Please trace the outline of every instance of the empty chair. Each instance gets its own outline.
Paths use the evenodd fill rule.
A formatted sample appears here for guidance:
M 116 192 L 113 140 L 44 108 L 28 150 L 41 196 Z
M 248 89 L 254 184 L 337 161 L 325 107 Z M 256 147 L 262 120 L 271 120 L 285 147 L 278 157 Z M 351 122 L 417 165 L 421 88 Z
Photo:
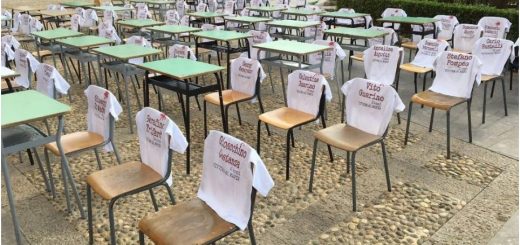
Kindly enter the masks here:
M 231 76 L 230 74 L 231 89 L 223 90 L 220 98 L 219 92 L 214 92 L 204 96 L 204 131 L 207 136 L 207 112 L 206 108 L 208 103 L 215 105 L 224 105 L 224 116 L 223 120 L 227 122 L 228 120 L 228 111 L 230 106 L 235 105 L 240 126 L 242 123 L 238 104 L 241 102 L 251 101 L 253 99 L 258 99 L 260 113 L 264 113 L 264 110 L 260 94 L 260 85 L 266 76 L 259 61 L 254 59 L 250 59 L 245 57 L 240 57 L 231 61 L 230 68 Z
M 487 88 L 489 82 L 493 81 L 493 85 L 491 93 L 492 95 L 494 89 L 496 80 L 501 80 L 505 116 L 508 116 L 507 108 L 506 93 L 504 77 L 504 69 L 507 62 L 514 60 L 514 44 L 512 41 L 498 38 L 482 37 L 475 44 L 472 54 L 477 57 L 482 62 L 481 77 L 481 82 L 484 83 L 484 94 L 482 118 L 482 123 L 485 123 Z
M 481 63 L 477 57 L 470 54 L 458 53 L 456 52 L 444 51 L 435 61 L 434 69 L 436 73 L 436 76 L 431 87 L 426 91 L 420 92 L 412 96 L 408 110 L 408 117 L 405 136 L 405 146 L 407 143 L 413 103 L 420 104 L 432 108 L 429 131 L 431 133 L 435 109 L 446 111 L 447 129 L 447 158 L 451 158 L 450 145 L 450 111 L 453 107 L 467 102 L 468 126 L 469 142 L 472 143 L 471 122 L 471 100 L 473 88 L 473 84 L 480 85 L 481 73 Z
M 398 8 L 386 8 L 381 15 L 381 17 L 385 18 L 386 17 L 394 17 L 392 16 L 401 17 L 407 17 L 407 13 L 402 9 Z M 394 30 L 398 30 L 400 26 L 400 24 L 395 24 L 391 23 L 383 22 L 382 26 L 385 27 L 393 28 Z
M 447 41 L 452 40 L 453 34 L 455 28 L 459 23 L 459 22 L 456 16 L 450 15 L 437 15 L 433 18 L 439 21 L 436 23 L 438 23 L 439 31 L 437 35 L 437 39 L 445 40 Z
M 350 168 L 352 172 L 352 201 L 353 211 L 357 211 L 356 198 L 356 154 L 360 150 L 375 144 L 381 144 L 385 172 L 386 178 L 387 190 L 391 192 L 391 187 L 384 140 L 387 133 L 387 129 L 393 113 L 403 111 L 405 107 L 396 91 L 389 85 L 380 84 L 376 81 L 359 78 L 355 78 L 344 84 L 341 90 L 346 97 L 345 106 L 346 123 L 337 124 L 318 131 L 313 134 L 315 138 L 314 143 L 309 185 L 309 192 L 312 192 L 313 181 L 316 163 L 316 157 L 318 142 L 320 141 L 328 145 L 342 150 L 347 151 L 347 176 Z
M 476 42 L 483 34 L 483 28 L 477 25 L 467 24 L 460 24 L 455 27 L 453 35 L 453 51 L 457 52 L 466 53 L 471 53 L 473 47 Z
M 236 231 L 248 229 L 251 244 L 256 244 L 252 220 L 256 194 L 258 192 L 263 196 L 267 196 L 274 183 L 263 162 L 256 151 L 246 143 L 234 137 L 218 131 L 211 131 L 205 141 L 201 183 L 197 194 L 197 198 L 165 208 L 158 212 L 147 216 L 139 222 L 139 230 L 140 244 L 144 244 L 145 235 L 157 244 L 211 244 Z M 227 169 L 232 170 L 228 176 Z M 225 158 L 220 155 L 225 153 Z M 226 172 L 221 170 L 226 168 Z
M 423 92 L 425 89 L 426 78 L 428 73 L 433 73 L 434 62 L 438 55 L 444 51 L 449 50 L 450 46 L 448 42 L 444 40 L 440 39 L 431 39 L 427 38 L 420 41 L 417 45 L 418 49 L 417 53 L 412 62 L 400 65 L 400 69 L 405 71 L 414 73 L 414 83 L 415 93 L 418 93 L 417 86 L 417 78 L 418 74 L 423 75 Z
M 483 30 L 483 37 L 500 38 L 506 39 L 510 28 L 512 23 L 507 19 L 502 17 L 498 17 L 486 16 L 480 19 L 477 25 L 481 27 Z
M 320 117 L 323 128 L 327 127 L 326 126 L 324 115 L 326 101 L 332 100 L 332 94 L 328 83 L 323 75 L 309 71 L 297 70 L 288 75 L 287 96 L 287 106 L 270 111 L 259 115 L 257 126 L 257 151 L 260 152 L 260 127 L 262 122 L 287 131 L 286 140 L 286 180 L 289 180 L 290 164 L 290 146 L 295 147 L 294 140 L 293 129 L 315 121 Z M 332 159 L 332 153 L 329 147 L 329 153 Z
M 175 201 L 171 188 L 173 181 L 171 176 L 172 162 L 172 150 L 176 151 L 183 154 L 188 144 L 185 138 L 176 124 L 167 116 L 163 113 L 152 108 L 146 107 L 137 113 L 136 118 L 136 123 L 138 131 L 140 154 L 140 161 L 132 161 L 101 170 L 93 173 L 87 176 L 87 198 L 88 216 L 89 244 L 93 244 L 92 195 L 93 191 L 109 202 L 109 210 L 110 235 L 111 245 L 116 243 L 114 214 L 113 210 L 115 202 L 120 198 L 138 193 L 144 191 L 149 191 L 155 211 L 159 211 L 157 205 L 153 191 L 153 188 L 163 186 L 167 189 L 172 205 Z

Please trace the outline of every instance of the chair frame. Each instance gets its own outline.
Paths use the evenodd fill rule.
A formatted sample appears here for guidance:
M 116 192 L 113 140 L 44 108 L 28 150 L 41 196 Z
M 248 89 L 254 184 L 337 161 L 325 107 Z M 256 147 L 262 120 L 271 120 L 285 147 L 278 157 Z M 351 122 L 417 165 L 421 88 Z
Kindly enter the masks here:
M 253 224 L 252 222 L 256 197 L 257 192 L 256 188 L 252 187 L 251 200 L 251 206 L 250 208 L 251 212 L 247 227 L 251 244 L 256 245 L 256 241 L 254 233 Z M 213 244 L 219 240 L 239 230 L 235 225 L 235 228 L 224 234 L 222 234 L 218 236 L 211 240 L 204 243 L 202 244 Z M 139 243 L 140 245 L 144 245 L 144 235 L 145 235 L 139 228 Z M 251 163 L 251 169 L 253 172 L 254 166 L 253 168 L 253 163 Z
M 140 192 L 148 190 L 151 197 L 153 206 L 155 211 L 158 211 L 157 201 L 153 192 L 153 187 L 163 186 L 166 188 L 172 205 L 175 205 L 175 200 L 172 189 L 166 182 L 171 174 L 172 161 L 173 157 L 173 153 L 170 148 L 168 151 L 167 172 L 161 180 L 121 194 L 109 200 L 109 210 L 110 236 L 110 240 L 112 245 L 116 244 L 115 224 L 114 215 L 114 206 L 116 201 L 120 198 L 131 195 L 136 194 Z M 92 190 L 91 186 L 87 182 L 87 212 L 88 224 L 89 240 L 89 244 L 93 244 L 93 228 L 92 205 Z
M 322 93 L 319 104 L 319 110 L 316 116 L 312 119 L 295 125 L 287 130 L 286 139 L 286 180 L 289 180 L 290 174 L 290 149 L 292 145 L 293 149 L 295 147 L 293 129 L 299 127 L 317 120 L 321 118 L 322 126 L 324 128 L 328 127 L 326 125 L 324 113 L 326 109 L 325 94 L 325 84 L 322 87 Z M 260 128 L 262 121 L 258 118 L 257 127 L 257 145 L 256 149 L 259 155 L 260 153 L 260 142 L 261 138 L 260 133 Z M 329 156 L 332 162 L 333 157 L 332 152 L 330 145 L 328 145 Z M 267 122 L 263 122 L 267 124 Z

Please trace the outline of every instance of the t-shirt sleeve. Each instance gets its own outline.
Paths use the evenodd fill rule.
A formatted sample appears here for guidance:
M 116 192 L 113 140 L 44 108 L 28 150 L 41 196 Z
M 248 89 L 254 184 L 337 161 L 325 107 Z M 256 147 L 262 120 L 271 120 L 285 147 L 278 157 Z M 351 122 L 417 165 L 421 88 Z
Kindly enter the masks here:
M 338 43 L 335 43 L 335 46 L 336 54 L 340 60 L 342 60 L 347 56 L 345 52 Z
M 479 87 L 481 80 L 481 73 L 482 63 L 478 57 L 474 56 L 474 62 L 473 69 L 475 76 L 475 82 Z
M 38 68 L 40 64 L 40 62 L 30 53 L 27 54 L 27 59 L 29 60 L 29 64 L 31 68 L 32 71 L 36 71 Z
M 266 74 L 261 65 L 259 65 L 260 75 L 260 82 L 261 84 L 266 77 Z
M 325 85 L 325 98 L 327 101 L 331 101 L 332 99 L 332 93 L 329 85 L 327 81 L 324 76 L 321 76 L 321 80 L 320 78 L 322 84 Z
M 405 108 L 405 106 L 400 97 L 398 93 L 394 91 L 394 112 L 402 112 Z
M 170 122 L 167 129 L 167 134 L 169 134 L 171 138 L 170 139 L 170 143 L 169 145 L 170 149 L 182 154 L 184 153 L 188 145 L 188 143 L 186 139 L 176 124 L 171 121 Z
M 52 79 L 54 80 L 55 89 L 60 93 L 63 94 L 67 94 L 68 91 L 70 87 L 69 83 L 66 81 L 56 69 L 54 69 L 53 74 L 51 78 Z
M 109 110 L 110 114 L 114 117 L 115 120 L 118 120 L 118 116 L 120 115 L 122 111 L 122 107 L 114 95 L 110 93 L 110 105 Z
M 269 173 L 263 162 L 256 152 L 257 151 L 252 151 L 250 159 L 252 163 L 253 161 L 254 166 L 253 175 L 253 181 L 252 185 L 257 191 L 259 193 L 263 196 L 267 196 L 269 192 L 272 188 L 274 186 L 274 182 Z
M 353 83 L 351 82 L 355 79 L 348 81 L 344 83 L 344 84 L 341 88 L 342 93 L 346 96 L 350 88 L 350 85 Z

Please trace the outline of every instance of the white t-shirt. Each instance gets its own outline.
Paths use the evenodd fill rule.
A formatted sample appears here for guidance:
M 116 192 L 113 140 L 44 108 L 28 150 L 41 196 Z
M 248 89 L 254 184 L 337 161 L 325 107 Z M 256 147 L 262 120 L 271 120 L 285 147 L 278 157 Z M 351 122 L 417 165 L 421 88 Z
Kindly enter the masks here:
M 475 55 L 445 51 L 435 60 L 434 68 L 436 72 L 436 76 L 429 90 L 446 95 L 464 98 L 470 98 L 473 85 L 473 83 L 480 84 L 481 78 L 481 71 L 482 63 Z
M 259 72 L 260 70 L 260 83 L 265 79 L 266 75 L 261 65 L 258 60 L 246 58 L 247 57 L 240 57 L 231 61 L 231 73 L 230 77 L 232 89 L 252 96 L 255 92 L 256 80 L 257 82 Z
M 327 28 L 327 24 L 326 26 L 325 22 L 320 22 L 320 25 L 311 27 L 308 27 L 304 29 L 304 36 L 308 38 L 309 37 L 314 37 L 314 39 L 307 40 L 307 42 L 312 42 L 315 40 L 323 40 L 324 32 Z M 316 29 L 317 27 L 317 31 Z
M 364 51 L 364 65 L 365 73 L 368 79 L 387 85 L 392 85 L 394 82 L 400 56 L 404 50 L 400 47 L 385 45 L 376 45 L 371 47 Z
M 314 44 L 328 46 L 332 48 L 323 52 L 324 53 L 323 64 L 323 73 L 325 76 L 329 76 L 334 79 L 336 63 L 336 56 L 342 61 L 346 56 L 346 54 L 342 48 L 336 42 L 324 40 L 317 40 L 312 43 Z M 322 56 L 321 52 L 316 52 L 309 55 L 309 64 L 320 64 Z M 313 71 L 319 73 L 320 71 L 320 67 L 313 69 Z
M 71 17 L 70 21 L 71 25 L 71 29 L 75 31 L 79 31 L 80 27 L 82 26 L 84 21 L 82 16 L 79 15 L 79 14 L 75 14 Z
M 319 111 L 319 106 L 322 93 L 324 93 L 326 101 L 331 101 L 332 95 L 329 84 L 323 75 L 311 71 L 297 70 L 288 75 L 287 98 L 287 103 L 288 107 L 306 113 L 317 116 Z M 321 90 L 325 85 L 325 91 Z
M 450 48 L 450 46 L 448 42 L 444 40 L 438 39 L 429 39 L 427 38 L 422 40 L 417 44 L 418 50 L 411 64 L 422 67 L 432 68 L 435 60 L 439 54 L 446 50 Z
M 166 24 L 171 25 L 178 25 L 179 21 L 180 21 L 180 17 L 177 11 L 175 10 L 168 10 L 165 14 L 165 16 Z
M 30 85 L 29 69 L 34 72 L 34 71 L 38 70 L 40 63 L 31 53 L 23 49 L 17 49 L 14 53 L 14 57 L 16 66 L 15 71 L 21 75 L 16 77 L 15 82 L 25 88 L 29 88 L 31 84 Z
M 398 16 L 399 17 L 407 17 L 407 16 L 406 12 L 402 9 L 396 8 L 386 8 L 382 14 L 381 13 L 381 17 L 385 18 L 386 17 Z M 385 22 L 381 25 L 384 27 L 387 27 L 392 28 L 392 23 L 389 23 Z M 397 30 L 400 26 L 400 24 L 395 23 L 393 29 Z
M 186 5 L 185 1 L 177 1 L 176 4 L 176 9 L 178 13 L 180 18 L 182 18 L 185 14 L 185 10 L 187 7 L 187 3 Z
M 137 19 L 146 19 L 151 16 L 151 15 L 146 4 L 142 3 L 136 3 L 137 11 L 136 15 Z
M 268 42 L 272 42 L 272 38 L 270 36 L 268 32 L 264 31 L 251 30 L 247 33 L 252 36 L 248 38 L 249 45 L 250 49 L 250 55 L 252 59 L 258 59 L 258 49 L 251 46 L 258 44 L 266 43 Z M 265 56 L 265 51 L 261 51 L 260 54 L 260 59 L 264 58 Z M 241 56 L 247 57 L 247 52 L 241 54 Z
M 507 19 L 502 17 L 491 17 L 487 16 L 489 17 L 484 17 L 479 20 L 478 25 L 484 29 L 483 37 L 501 38 L 505 38 L 505 35 L 509 30 L 511 26 L 511 22 Z
M 20 44 L 14 36 L 10 35 L 6 35 L 1 37 L 1 42 L 6 44 L 10 47 L 16 49 L 18 49 L 20 46 Z
M 514 43 L 510 40 L 495 38 L 483 37 L 478 40 L 475 45 L 472 54 L 478 57 L 482 64 L 481 73 L 487 75 L 500 75 L 508 59 L 512 61 L 514 60 L 514 56 L 513 49 Z
M 67 94 L 68 89 L 71 88 L 69 84 L 53 66 L 43 63 L 41 63 L 36 71 L 37 82 L 36 83 L 36 90 L 54 99 L 54 88 L 58 92 L 62 94 Z
M 209 12 L 215 12 L 217 9 L 217 1 L 215 0 L 207 0 L 207 8 Z
M 103 22 L 107 22 L 114 23 L 118 18 L 118 17 L 115 11 L 109 10 L 105 10 L 103 13 Z
M 84 13 L 84 21 L 83 25 L 86 27 L 91 27 L 96 25 L 98 20 L 98 17 L 95 10 L 93 9 L 86 9 Z
M 172 176 L 166 176 L 168 163 L 168 151 L 171 149 L 179 153 L 184 153 L 188 145 L 188 142 L 176 124 L 167 116 L 163 113 L 155 109 L 149 107 L 145 107 L 135 115 L 139 141 L 141 161 L 163 176 L 164 177 L 168 177 L 167 183 L 172 186 Z
M 6 66 L 8 60 L 13 60 L 14 58 L 14 53 L 7 43 L 2 42 L 1 45 L 1 66 L 4 67 Z M 6 59 L 7 57 L 7 61 Z
M 129 44 L 133 44 L 140 45 L 144 47 L 150 47 L 150 44 L 146 38 L 142 36 L 132 36 L 128 38 L 126 42 Z M 133 58 L 128 60 L 129 63 L 134 64 L 142 64 L 144 61 L 144 57 L 140 57 L 136 58 Z
M 200 2 L 199 3 L 196 7 L 196 11 L 199 12 L 206 12 L 207 10 L 207 4 Z
M 90 85 L 84 92 L 86 96 L 88 101 L 87 124 L 89 132 L 94 132 L 103 136 L 105 141 L 109 139 L 110 125 L 110 115 L 117 121 L 119 115 L 122 111 L 122 107 L 113 94 L 109 91 L 103 88 L 94 85 Z M 111 143 L 105 145 L 103 149 L 108 152 L 114 151 Z
M 441 23 L 438 26 L 440 30 L 437 36 L 439 38 L 437 39 L 447 40 L 451 40 L 455 26 L 459 24 L 457 17 L 450 15 L 438 15 L 433 18 L 437 20 Z
M 31 27 L 30 22 L 32 18 L 31 16 L 27 14 L 23 14 L 19 15 L 17 14 L 15 17 L 15 23 L 13 29 L 14 32 L 17 32 L 25 34 L 30 34 L 31 31 Z
M 30 21 L 30 28 L 31 32 L 37 31 L 41 31 L 43 29 L 43 25 L 38 19 L 32 18 Z
M 203 163 L 202 178 L 197 195 L 202 200 L 209 206 L 223 219 L 234 224 L 242 230 L 246 228 L 251 215 L 251 196 L 253 186 L 259 194 L 265 197 L 274 186 L 274 182 L 257 152 L 247 144 L 240 140 L 234 137 L 221 132 L 212 130 L 205 140 L 203 158 Z
M 381 84 L 375 81 L 359 78 L 354 78 L 343 85 L 341 90 L 346 97 L 345 106 L 345 115 L 347 124 L 370 134 L 382 136 L 386 130 L 394 112 L 400 112 L 404 110 L 405 106 L 398 94 L 392 86 Z
M 453 48 L 460 51 L 465 52 L 471 52 L 475 43 L 480 37 L 483 30 L 481 26 L 469 24 L 460 24 L 455 27 L 454 33 Z
M 433 24 L 431 23 L 427 23 L 423 25 L 411 25 L 414 32 L 428 32 L 433 30 L 434 28 Z M 412 41 L 413 43 L 417 43 L 421 41 L 423 39 L 422 35 L 413 34 L 412 37 Z M 427 34 L 429 35 L 424 35 L 424 38 L 433 38 L 433 34 Z M 436 24 L 436 33 L 439 28 L 440 23 L 438 21 L 434 24 Z
M 370 38 L 368 41 L 369 47 L 371 47 L 375 45 L 393 45 L 397 42 L 398 38 L 396 32 L 391 28 L 387 28 L 375 26 L 372 27 L 368 29 L 370 30 L 374 30 L 386 32 L 387 33 L 384 37 Z
M 104 21 L 104 22 L 99 25 L 98 30 L 98 36 L 102 37 L 115 41 L 116 44 L 120 44 L 121 42 L 121 40 L 117 33 L 116 29 L 112 26 L 111 22 Z
M 171 45 L 168 51 L 168 58 L 188 58 L 192 60 L 197 60 L 197 59 L 194 52 L 193 51 L 189 46 L 185 45 L 177 44 Z M 188 56 L 189 54 L 189 58 Z

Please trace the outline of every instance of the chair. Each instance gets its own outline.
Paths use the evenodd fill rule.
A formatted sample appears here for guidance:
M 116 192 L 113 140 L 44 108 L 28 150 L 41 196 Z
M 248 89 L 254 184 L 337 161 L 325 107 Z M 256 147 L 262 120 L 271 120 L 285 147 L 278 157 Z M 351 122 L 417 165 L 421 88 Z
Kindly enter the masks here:
M 6 35 L 1 37 L 1 66 L 6 67 L 11 67 L 9 63 L 9 61 L 13 60 L 14 58 L 15 50 L 19 49 L 21 45 L 15 37 L 11 35 Z
M 83 24 L 81 27 L 81 28 L 84 32 L 85 27 L 86 28 L 88 33 L 92 33 L 92 31 L 96 31 L 98 26 L 98 17 L 96 12 L 95 9 L 86 9 L 83 16 L 84 20 Z
M 262 122 L 287 131 L 286 138 L 286 180 L 289 180 L 290 162 L 290 150 L 291 144 L 295 148 L 294 140 L 293 129 L 315 121 L 320 118 L 324 129 L 326 126 L 324 115 L 325 107 L 325 100 L 329 101 L 333 98 L 329 86 L 324 76 L 310 71 L 297 70 L 288 75 L 287 98 L 287 106 L 261 114 L 258 118 L 257 129 L 257 151 L 260 152 L 260 126 Z M 302 87 L 306 88 L 306 93 L 299 92 Z M 329 146 L 329 154 L 332 159 L 332 153 Z
M 210 131 L 204 143 L 204 156 L 201 183 L 198 191 L 197 198 L 162 209 L 158 212 L 144 217 L 139 223 L 139 230 L 140 244 L 144 244 L 144 235 L 157 244 L 212 244 L 236 231 L 248 229 L 249 236 L 251 244 L 256 244 L 252 220 L 257 190 L 263 196 L 267 196 L 274 183 L 264 164 L 255 150 L 246 143 L 234 137 L 218 131 Z M 215 167 L 216 165 L 228 167 L 239 174 L 240 178 L 235 178 L 233 173 L 230 177 Z M 219 157 L 219 152 L 223 152 L 235 161 L 237 165 L 230 165 Z M 236 154 L 232 151 L 232 146 L 240 147 L 240 153 Z M 229 188 L 237 191 L 230 195 Z
M 467 24 L 460 24 L 455 27 L 453 35 L 453 51 L 463 53 L 471 53 L 473 47 L 476 42 L 483 34 L 483 28 L 477 25 Z
M 346 55 L 345 51 L 337 43 L 333 41 L 321 40 L 316 40 L 312 43 L 314 44 L 333 47 L 332 49 L 326 50 L 324 53 L 322 69 L 322 73 L 326 79 L 331 80 L 336 80 L 338 87 L 338 98 L 341 98 L 340 89 L 342 85 L 342 80 L 344 79 L 343 64 L 343 60 L 345 59 Z M 309 64 L 320 64 L 322 60 L 321 53 L 314 53 L 309 56 Z M 340 81 L 337 71 L 338 60 L 340 61 L 340 65 L 342 70 L 342 76 Z M 319 73 L 320 72 L 320 68 L 316 68 L 312 71 Z
M 496 80 L 500 80 L 502 84 L 502 90 L 505 116 L 508 116 L 507 108 L 505 83 L 504 74 L 504 68 L 508 60 L 514 60 L 514 44 L 512 41 L 498 38 L 482 37 L 476 43 L 472 53 L 482 62 L 481 75 L 481 82 L 484 83 L 484 97 L 483 101 L 482 124 L 486 123 L 485 122 L 487 88 L 488 84 L 493 81 L 491 96 L 493 95 Z
M 101 170 L 93 173 L 87 176 L 87 198 L 88 216 L 89 244 L 93 243 L 92 197 L 92 191 L 93 191 L 109 202 L 110 239 L 112 244 L 116 243 L 114 215 L 113 209 L 116 202 L 119 198 L 135 194 L 144 191 L 149 191 L 155 211 L 158 211 L 156 200 L 153 192 L 153 188 L 161 186 L 166 187 L 171 203 L 175 203 L 174 197 L 170 187 L 172 183 L 171 173 L 172 165 L 172 149 L 183 154 L 188 144 L 178 127 L 168 116 L 150 107 L 146 107 L 137 113 L 136 120 L 139 140 L 141 161 L 132 161 Z
M 181 0 L 180 0 L 176 2 L 175 7 L 176 5 L 176 10 L 178 13 L 180 18 L 183 18 L 181 17 L 185 16 L 186 10 L 188 7 L 188 6 L 185 1 Z
M 325 128 L 314 133 L 315 138 L 314 142 L 310 176 L 309 181 L 309 192 L 312 192 L 318 142 L 320 141 L 328 145 L 342 150 L 347 151 L 347 175 L 350 167 L 352 174 L 352 200 L 353 211 L 357 211 L 356 200 L 356 154 L 360 150 L 380 142 L 382 151 L 387 186 L 387 190 L 391 192 L 391 187 L 384 140 L 387 133 L 387 129 L 393 113 L 403 111 L 405 107 L 396 91 L 389 85 L 385 85 L 372 80 L 359 78 L 355 78 L 343 84 L 342 91 L 346 97 L 345 107 L 346 108 L 346 123 L 341 123 Z
M 483 37 L 500 38 L 506 39 L 510 28 L 512 24 L 508 19 L 502 17 L 486 16 L 480 19 L 477 25 L 481 27 L 483 30 Z
M 40 63 L 31 53 L 25 50 L 20 48 L 14 52 L 14 58 L 16 66 L 15 71 L 21 75 L 17 77 L 14 80 L 16 84 L 26 89 L 30 88 L 33 76 L 34 71 L 38 70 Z
M 383 31 L 387 33 L 384 37 L 378 38 L 374 38 L 368 39 L 368 47 L 371 47 L 375 45 L 391 45 L 391 46 L 395 45 L 398 41 L 398 37 L 396 33 L 392 28 L 387 28 L 374 26 L 368 29 L 374 30 Z M 350 56 L 349 59 L 349 63 L 348 67 L 349 75 L 348 79 L 350 80 L 353 61 L 355 61 L 364 62 L 363 53 L 357 53 L 355 54 Z
M 36 90 L 50 97 L 51 98 L 56 99 L 58 94 L 57 93 L 63 94 L 67 94 L 70 87 L 69 83 L 64 79 L 55 67 L 45 63 L 41 63 L 35 72 L 36 76 Z
M 222 103 L 224 107 L 224 121 L 228 121 L 228 111 L 230 106 L 235 105 L 240 126 L 242 123 L 238 103 L 250 101 L 257 97 L 259 103 L 260 113 L 264 113 L 264 110 L 260 94 L 260 85 L 266 76 L 259 61 L 254 59 L 250 59 L 245 57 L 240 57 L 233 60 L 230 65 L 230 69 L 231 73 L 230 77 L 231 81 L 231 89 L 223 90 L 221 94 L 222 99 L 217 91 L 204 96 L 204 102 L 203 106 L 204 110 L 204 132 L 207 136 L 207 103 L 215 105 L 219 105 Z
M 516 70 L 518 73 L 519 63 L 519 40 L 517 37 L 517 40 L 514 45 L 514 60 L 510 62 L 510 67 L 509 65 L 510 73 L 510 90 L 514 89 L 513 88 L 513 72 Z
M 324 19 L 326 23 L 330 26 L 332 25 L 337 26 L 356 27 L 362 24 L 364 24 L 364 26 L 362 27 L 368 28 L 373 25 L 372 24 L 372 18 L 371 16 L 368 16 L 364 17 L 354 18 L 353 20 L 349 19 L 336 18 L 336 19 L 335 23 L 333 18 L 326 19 L 328 18 Z M 355 10 L 351 8 L 339 8 L 338 12 L 354 14 Z
M 440 39 L 433 39 L 425 38 L 420 41 L 417 45 L 418 49 L 417 53 L 412 62 L 400 65 L 400 70 L 410 72 L 414 74 L 414 81 L 415 93 L 419 92 L 417 91 L 417 77 L 420 73 L 423 77 L 423 92 L 425 89 L 426 78 L 428 73 L 433 73 L 434 62 L 436 58 L 440 53 L 449 49 L 451 47 L 447 41 Z
M 412 96 L 409 106 L 404 145 L 408 143 L 408 136 L 412 110 L 412 104 L 416 103 L 432 108 L 429 130 L 430 133 L 432 129 L 435 109 L 446 111 L 447 127 L 447 158 L 451 158 L 450 145 L 450 110 L 454 107 L 463 103 L 467 103 L 468 123 L 469 142 L 472 143 L 471 120 L 471 103 L 473 84 L 480 85 L 480 62 L 477 57 L 470 54 L 457 53 L 457 52 L 444 51 L 436 60 L 434 68 L 436 72 L 436 76 L 431 87 L 426 91 L 420 92 Z
M 439 27 L 439 31 L 437 35 L 437 39 L 445 40 L 448 41 L 452 40 L 455 27 L 459 24 L 459 22 L 456 16 L 448 15 L 437 15 L 433 18 L 439 21 L 436 23 L 440 22 Z
M 412 53 L 413 51 L 417 51 L 417 45 L 422 39 L 427 38 L 433 39 L 436 34 L 430 34 L 423 36 L 415 34 L 412 34 L 412 40 L 402 42 L 400 46 L 404 48 L 404 49 L 408 49 L 409 51 L 408 61 L 410 62 L 412 58 Z M 427 23 L 429 24 L 421 25 L 411 25 L 412 30 L 415 32 L 428 32 L 433 30 L 435 26 L 431 23 Z M 440 29 L 438 25 L 440 23 L 436 23 L 435 28 L 435 33 L 437 33 Z
M 33 17 L 28 14 L 24 14 L 16 13 L 13 18 L 13 26 L 11 35 L 15 36 L 20 43 L 27 48 L 27 44 L 34 41 L 33 35 L 31 37 L 31 32 L 43 30 L 43 25 L 37 20 L 33 21 Z
M 385 18 L 386 17 L 398 16 L 399 17 L 407 17 L 407 13 L 402 9 L 398 8 L 386 8 L 381 15 L 381 17 Z M 400 28 L 400 24 L 398 24 L 383 22 L 382 25 L 383 27 L 390 28 L 397 30 Z

